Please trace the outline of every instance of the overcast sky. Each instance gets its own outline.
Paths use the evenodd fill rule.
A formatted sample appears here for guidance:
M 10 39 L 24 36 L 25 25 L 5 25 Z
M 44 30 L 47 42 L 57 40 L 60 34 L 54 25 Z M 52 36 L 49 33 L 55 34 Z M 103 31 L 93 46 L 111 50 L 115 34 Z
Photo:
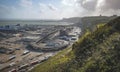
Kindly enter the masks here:
M 0 0 L 0 19 L 58 19 L 72 17 L 79 17 L 88 16 L 92 16 L 101 15 L 99 14 L 110 16 L 114 14 L 120 15 L 120 0 Z

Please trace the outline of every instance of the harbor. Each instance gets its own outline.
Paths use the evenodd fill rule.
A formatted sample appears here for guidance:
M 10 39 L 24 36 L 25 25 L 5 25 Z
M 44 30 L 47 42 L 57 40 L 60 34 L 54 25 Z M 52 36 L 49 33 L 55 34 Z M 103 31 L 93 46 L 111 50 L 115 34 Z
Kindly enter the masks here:
M 18 24 L 13 26 L 6 25 L 5 27 L 1 26 L 0 34 L 5 35 L 7 35 L 7 37 L 1 37 L 0 44 L 0 71 L 9 72 L 15 72 L 13 71 L 23 72 L 28 71 L 38 64 L 39 64 L 44 61 L 50 58 L 50 57 L 55 55 L 60 51 L 68 46 L 73 44 L 78 38 L 81 32 L 81 29 L 78 27 L 71 25 L 47 25 L 49 26 L 43 25 L 24 25 Z M 14 28 L 14 26 L 16 27 L 17 25 L 17 28 Z

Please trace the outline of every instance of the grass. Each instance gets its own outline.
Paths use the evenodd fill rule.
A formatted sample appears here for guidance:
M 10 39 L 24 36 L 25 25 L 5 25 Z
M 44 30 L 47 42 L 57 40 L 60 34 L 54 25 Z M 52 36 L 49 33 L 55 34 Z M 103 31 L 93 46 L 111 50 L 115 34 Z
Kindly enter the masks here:
M 104 26 L 106 24 L 104 23 L 100 23 L 102 24 L 98 24 L 97 27 L 98 28 L 100 28 Z

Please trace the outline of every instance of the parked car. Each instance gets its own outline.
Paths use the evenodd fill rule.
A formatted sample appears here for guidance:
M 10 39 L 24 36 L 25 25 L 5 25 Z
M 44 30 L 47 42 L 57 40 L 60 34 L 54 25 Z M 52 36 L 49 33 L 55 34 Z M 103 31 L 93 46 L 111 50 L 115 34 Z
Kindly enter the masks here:
M 16 48 L 16 50 L 20 50 L 20 48 Z
M 19 70 L 24 69 L 30 65 L 26 64 L 23 64 L 25 65 L 21 65 L 18 69 Z
M 9 64 L 9 66 L 13 66 L 17 63 L 13 62 Z
M 15 59 L 16 57 L 16 55 L 12 55 L 14 56 L 9 57 L 9 60 Z
M 13 69 L 8 72 L 17 72 L 17 70 L 15 69 Z
M 40 62 L 37 60 L 30 63 L 31 66 L 36 64 Z
M 25 50 L 22 55 L 25 55 L 29 53 L 31 51 Z

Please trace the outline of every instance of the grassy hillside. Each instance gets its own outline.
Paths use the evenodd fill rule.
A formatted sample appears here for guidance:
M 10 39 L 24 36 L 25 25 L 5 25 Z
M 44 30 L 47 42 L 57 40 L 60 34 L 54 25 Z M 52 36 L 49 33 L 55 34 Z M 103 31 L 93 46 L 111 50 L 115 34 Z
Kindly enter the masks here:
M 117 19 L 112 20 L 106 24 L 99 25 L 97 29 L 93 32 L 86 32 L 76 43 L 75 42 L 71 48 L 67 48 L 59 53 L 55 56 L 51 58 L 47 61 L 41 64 L 32 70 L 31 72 L 120 72 L 120 17 L 116 18 Z

